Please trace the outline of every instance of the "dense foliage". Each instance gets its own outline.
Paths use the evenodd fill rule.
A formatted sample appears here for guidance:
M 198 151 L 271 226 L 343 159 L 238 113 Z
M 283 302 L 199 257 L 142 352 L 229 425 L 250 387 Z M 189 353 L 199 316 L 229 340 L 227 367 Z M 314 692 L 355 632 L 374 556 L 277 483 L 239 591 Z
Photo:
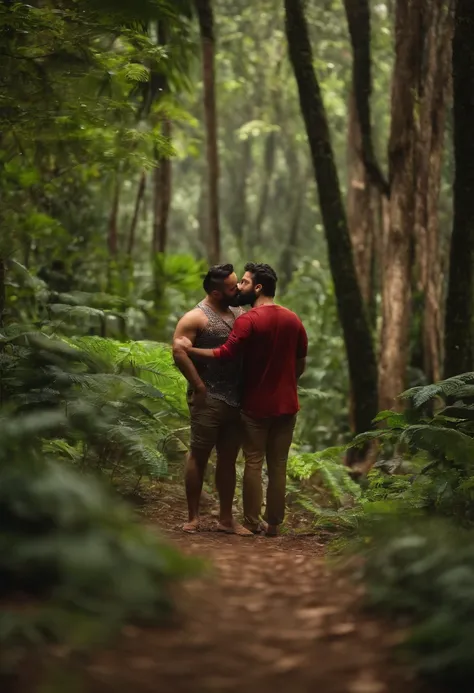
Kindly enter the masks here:
M 266 260 L 279 270 L 278 300 L 302 316 L 309 335 L 308 368 L 300 383 L 301 407 L 289 469 L 289 504 L 317 531 L 343 532 L 365 557 L 364 569 L 374 603 L 416 621 L 411 645 L 421 669 L 458 685 L 473 669 L 468 655 L 473 627 L 471 611 L 474 429 L 474 375 L 470 372 L 428 386 L 442 377 L 444 305 L 453 214 L 452 171 L 458 172 L 454 202 L 458 219 L 453 266 L 462 263 L 464 287 L 451 272 L 451 313 L 444 341 L 452 347 L 448 373 L 457 372 L 456 355 L 461 347 L 471 371 L 472 306 L 461 298 L 472 285 L 470 213 L 472 163 L 458 134 L 472 130 L 469 59 L 463 60 L 463 45 L 474 25 L 467 2 L 458 2 L 454 22 L 449 1 L 435 0 L 360 3 L 359 32 L 344 11 L 358 3 L 259 0 L 255 7 L 244 0 L 216 0 L 210 5 L 215 34 L 217 142 L 209 135 L 209 73 L 202 69 L 199 47 L 209 50 L 191 0 L 101 0 L 7 1 L 0 6 L 0 503 L 0 585 L 5 605 L 0 621 L 1 643 L 34 644 L 43 639 L 67 639 L 80 646 L 104 637 L 128 619 L 163 618 L 172 607 L 168 585 L 193 567 L 137 523 L 109 486 L 129 491 L 181 471 L 188 435 L 183 381 L 172 364 L 169 344 L 177 319 L 202 297 L 201 281 L 212 247 L 209 193 L 218 187 L 220 211 L 216 224 L 223 260 L 234 262 L 239 273 L 247 260 Z M 356 422 L 354 355 L 341 319 L 350 298 L 334 290 L 356 270 L 366 339 L 378 357 L 381 411 L 372 430 L 350 441 Z M 300 22 L 314 50 L 312 85 L 320 86 L 319 119 L 330 126 L 322 160 L 331 163 L 333 189 L 310 155 L 306 131 L 287 40 L 292 35 L 294 57 L 303 37 L 288 29 L 288 10 L 298 5 Z M 359 448 L 376 466 L 358 484 L 343 463 L 344 455 Z M 347 203 L 329 233 L 320 210 L 321 191 Z M 350 233 L 349 252 L 339 268 L 328 262 L 326 238 L 337 248 L 340 229 Z M 453 23 L 455 30 L 454 123 L 449 114 Z M 209 185 L 209 150 L 214 144 L 221 174 Z M 386 187 L 373 182 L 376 168 Z M 355 363 L 363 376 L 368 363 Z

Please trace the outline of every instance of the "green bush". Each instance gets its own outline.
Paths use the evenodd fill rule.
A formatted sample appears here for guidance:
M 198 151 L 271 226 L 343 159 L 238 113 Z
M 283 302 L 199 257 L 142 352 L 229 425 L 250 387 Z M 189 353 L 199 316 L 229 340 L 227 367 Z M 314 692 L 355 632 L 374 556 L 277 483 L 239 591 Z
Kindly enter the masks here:
M 51 337 L 41 332 L 22 332 L 13 326 L 6 329 L 0 341 L 0 367 L 2 399 L 8 412 L 17 417 L 34 412 L 54 412 L 64 414 L 64 421 L 42 440 L 45 452 L 74 463 L 82 469 L 94 469 L 115 477 L 140 479 L 144 475 L 156 478 L 167 474 L 167 453 L 183 447 L 179 435 L 187 426 L 183 381 L 173 365 L 169 347 L 155 343 L 123 343 L 97 337 L 85 337 L 69 340 Z
M 60 641 L 82 646 L 103 640 L 128 620 L 159 621 L 171 614 L 170 582 L 188 574 L 195 566 L 151 532 L 134 521 L 131 512 L 103 489 L 100 483 L 53 459 L 43 451 L 43 442 L 61 427 L 70 424 L 65 414 L 57 410 L 2 417 L 0 439 L 0 592 L 3 602 L 0 624 L 0 639 L 7 645 L 34 644 L 43 639 Z M 14 607 L 19 596 L 26 607 L 19 611 Z
M 358 545 L 365 555 L 363 575 L 368 587 L 368 597 L 371 604 L 395 617 L 401 616 L 414 627 L 403 647 L 421 673 L 446 685 L 453 691 L 471 691 L 474 674 L 474 661 L 472 657 L 472 645 L 474 638 L 474 537 L 472 532 L 460 529 L 441 519 L 410 518 L 409 522 L 401 520 L 398 515 L 381 523 L 371 524 L 369 540 Z

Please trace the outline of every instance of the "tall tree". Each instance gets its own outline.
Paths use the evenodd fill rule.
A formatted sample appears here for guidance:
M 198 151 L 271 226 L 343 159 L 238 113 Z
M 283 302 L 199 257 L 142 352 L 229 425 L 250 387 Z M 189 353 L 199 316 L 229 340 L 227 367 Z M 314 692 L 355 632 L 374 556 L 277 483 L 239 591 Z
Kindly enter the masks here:
M 152 253 L 165 253 L 168 239 L 168 225 L 172 191 L 171 185 L 172 167 L 170 157 L 160 155 L 158 148 L 155 147 L 155 162 L 153 197 L 153 209 L 154 215 L 153 222 Z M 157 90 L 151 101 L 150 106 L 159 93 L 168 94 L 170 88 L 168 74 L 159 72 L 156 76 L 152 75 L 151 84 L 155 83 Z M 157 36 L 157 45 L 166 49 L 170 41 L 170 33 L 165 20 L 157 22 L 156 28 Z M 167 141 L 171 141 L 172 129 L 171 121 L 166 113 L 162 120 L 161 127 L 162 135 Z
M 119 212 L 121 181 L 117 172 L 114 179 L 113 188 L 112 204 L 109 216 L 108 229 L 108 247 L 110 260 L 116 257 L 118 250 L 118 218 Z
M 352 90 L 349 101 L 348 126 L 348 160 L 347 215 L 357 277 L 364 302 L 372 323 L 375 317 L 374 305 L 375 301 L 375 285 L 374 281 L 376 254 L 376 239 L 379 232 L 381 219 L 380 210 L 381 201 L 379 190 L 375 185 L 369 175 L 361 153 L 362 143 L 360 122 L 355 101 L 354 90 Z
M 420 365 L 428 378 L 439 377 L 440 349 L 440 259 L 438 247 L 439 230 L 437 220 L 445 114 L 447 67 L 449 63 L 449 4 L 442 0 L 397 0 L 395 15 L 395 62 L 392 82 L 391 127 L 389 146 L 389 177 L 390 181 L 389 226 L 384 240 L 383 253 L 382 327 L 379 372 L 380 407 L 384 409 L 403 406 L 397 398 L 407 385 L 407 370 L 410 353 L 410 325 L 413 291 L 419 304 L 422 328 L 420 337 L 421 349 Z
M 405 389 L 409 350 L 409 335 L 411 296 L 410 270 L 412 254 L 415 196 L 414 158 L 415 154 L 415 113 L 420 33 L 420 8 L 422 0 L 398 0 L 396 6 L 395 29 L 395 62 L 392 80 L 392 97 L 391 128 L 389 146 L 389 166 L 390 192 L 389 211 L 390 221 L 383 248 L 382 326 L 379 371 L 380 409 L 389 409 L 397 405 L 397 397 Z
M 425 0 L 422 7 L 421 24 L 424 50 L 418 80 L 417 103 L 415 162 L 416 175 L 414 232 L 415 238 L 415 259 L 414 288 L 418 301 L 421 305 L 421 327 L 419 341 L 422 358 L 420 365 L 428 382 L 437 381 L 441 378 L 442 352 L 443 278 L 439 223 L 439 204 L 446 112 L 451 90 L 450 71 L 451 67 L 452 23 L 453 2 L 444 0 Z
M 453 47 L 454 146 L 455 162 L 454 197 L 454 213 L 450 260 L 450 268 L 447 301 L 446 305 L 444 377 L 472 370 L 474 353 L 473 333 L 474 289 L 474 166 L 474 139 L 472 135 L 472 126 L 474 122 L 474 50 L 474 4 L 469 0 L 456 0 Z
M 168 237 L 168 229 L 169 215 L 171 203 L 172 185 L 172 166 L 171 161 L 168 157 L 156 156 L 157 163 L 154 173 L 154 210 L 153 233 L 153 253 L 162 253 L 166 252 Z M 171 121 L 166 116 L 162 125 L 162 131 L 163 137 L 169 140 L 171 139 Z
M 209 198 L 209 258 L 212 264 L 219 263 L 220 257 L 219 189 L 219 171 L 216 98 L 215 93 L 215 43 L 213 10 L 211 0 L 195 0 L 199 23 L 202 48 L 204 95 L 204 109 L 206 128 Z
M 136 199 L 130 227 L 127 248 L 127 254 L 132 257 L 135 244 L 136 228 L 137 227 L 140 210 L 145 192 L 146 186 L 146 172 L 143 170 L 140 176 Z
M 344 0 L 353 52 L 353 75 L 352 80 L 355 109 L 357 113 L 358 129 L 358 148 L 362 162 L 366 168 L 369 180 L 385 195 L 389 195 L 389 185 L 377 161 L 373 144 L 370 105 L 370 101 L 372 90 L 371 29 L 369 0 Z
M 357 279 L 346 216 L 333 154 L 328 124 L 319 84 L 313 66 L 313 55 L 302 0 L 285 0 L 286 32 L 288 41 L 290 58 L 298 86 L 300 104 L 308 138 L 328 247 L 331 271 L 334 283 L 339 317 L 342 326 L 348 361 L 351 386 L 354 397 L 354 424 L 357 432 L 368 430 L 377 411 L 377 367 L 370 329 Z

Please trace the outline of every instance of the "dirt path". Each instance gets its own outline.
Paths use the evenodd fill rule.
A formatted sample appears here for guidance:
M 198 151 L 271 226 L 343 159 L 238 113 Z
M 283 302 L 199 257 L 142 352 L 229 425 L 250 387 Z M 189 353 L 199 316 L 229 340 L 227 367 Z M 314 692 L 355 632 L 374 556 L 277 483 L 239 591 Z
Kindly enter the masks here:
M 147 510 L 149 521 L 167 517 L 166 534 L 188 554 L 203 556 L 213 562 L 215 569 L 213 576 L 186 583 L 179 600 L 182 618 L 181 625 L 165 630 L 141 630 L 127 627 L 120 643 L 88 667 L 88 690 L 94 693 L 249 693 L 272 693 L 280 690 L 297 693 L 414 693 L 415 685 L 408 672 L 394 662 L 389 650 L 400 634 L 360 612 L 361 595 L 355 587 L 329 569 L 324 558 L 324 549 L 315 537 L 300 538 L 288 536 L 276 539 L 228 537 L 209 531 L 193 535 L 183 535 L 179 528 L 182 509 L 174 507 L 164 500 Z

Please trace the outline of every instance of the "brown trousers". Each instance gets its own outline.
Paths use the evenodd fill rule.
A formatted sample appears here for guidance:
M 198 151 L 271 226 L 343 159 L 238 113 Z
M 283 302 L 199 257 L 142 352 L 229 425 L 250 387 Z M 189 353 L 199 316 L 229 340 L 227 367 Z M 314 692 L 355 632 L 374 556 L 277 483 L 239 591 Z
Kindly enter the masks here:
M 243 448 L 245 459 L 245 467 L 243 485 L 243 501 L 245 521 L 248 526 L 256 529 L 260 521 L 263 496 L 262 489 L 262 468 L 265 457 L 267 462 L 268 478 L 265 519 L 270 525 L 278 525 L 282 523 L 285 514 L 286 478 L 287 461 L 296 421 L 296 415 L 285 415 L 277 417 L 258 419 L 242 414 L 242 418 L 244 426 L 243 435 Z

